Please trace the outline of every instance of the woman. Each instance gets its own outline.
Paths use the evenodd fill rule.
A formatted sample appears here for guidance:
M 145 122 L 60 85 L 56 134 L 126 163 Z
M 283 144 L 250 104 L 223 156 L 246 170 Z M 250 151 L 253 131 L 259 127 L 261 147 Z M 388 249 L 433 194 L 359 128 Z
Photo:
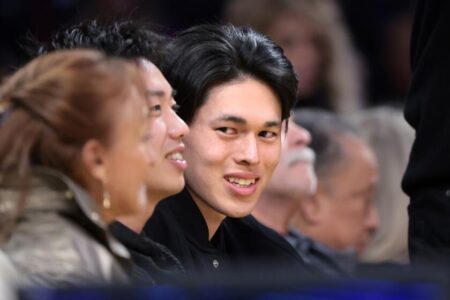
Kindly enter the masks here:
M 232 0 L 225 8 L 225 19 L 235 25 L 247 25 L 270 37 L 283 48 L 285 54 L 292 63 L 299 78 L 299 89 L 297 107 L 318 107 L 340 113 L 348 114 L 356 111 L 364 105 L 363 85 L 360 64 L 357 54 L 351 42 L 349 33 L 346 27 L 338 4 L 334 1 L 312 0 Z
M 126 273 L 130 263 L 130 253 L 110 235 L 106 228 L 117 217 L 136 213 L 147 205 L 147 184 L 150 166 L 156 158 L 153 149 L 160 147 L 149 143 L 163 124 L 158 124 L 159 105 L 147 106 L 146 93 L 137 65 L 117 58 L 111 58 L 92 50 L 69 50 L 51 54 L 37 58 L 18 71 L 4 83 L 0 91 L 1 106 L 6 111 L 0 129 L 0 201 L 3 224 L 1 228 L 5 241 L 2 248 L 24 279 L 26 284 L 54 286 L 101 283 L 116 281 L 124 282 L 128 280 Z

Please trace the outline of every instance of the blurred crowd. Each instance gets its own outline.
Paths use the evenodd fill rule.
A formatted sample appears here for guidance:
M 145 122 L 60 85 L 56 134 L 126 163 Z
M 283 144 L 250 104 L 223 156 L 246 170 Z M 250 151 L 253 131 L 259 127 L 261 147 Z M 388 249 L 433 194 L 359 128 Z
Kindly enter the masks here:
M 111 1 L 14 1 L 0 0 L 0 75 L 3 79 L 0 94 L 0 292 L 6 294 L 9 287 L 51 286 L 56 287 L 91 284 L 134 283 L 149 285 L 174 282 L 179 276 L 238 270 L 244 266 L 266 264 L 269 271 L 277 264 L 324 277 L 345 278 L 356 276 L 361 266 L 373 265 L 406 266 L 410 263 L 408 248 L 408 198 L 401 186 L 415 136 L 402 111 L 411 81 L 410 46 L 413 16 L 412 1 L 281 0 Z

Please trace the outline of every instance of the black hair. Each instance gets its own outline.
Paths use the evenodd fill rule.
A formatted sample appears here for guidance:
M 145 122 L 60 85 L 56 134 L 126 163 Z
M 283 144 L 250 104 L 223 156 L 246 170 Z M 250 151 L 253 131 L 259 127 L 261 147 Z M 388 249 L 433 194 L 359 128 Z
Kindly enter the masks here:
M 126 58 L 137 58 L 141 57 L 149 60 L 158 67 L 163 58 L 164 54 L 164 49 L 169 39 L 167 36 L 148 29 L 143 25 L 130 21 L 115 22 L 108 24 L 101 24 L 95 20 L 91 20 L 74 25 L 54 34 L 48 44 L 39 46 L 35 52 L 34 56 L 42 55 L 55 50 L 65 49 L 82 48 L 96 49 L 101 51 L 110 56 L 116 56 Z
M 296 100 L 297 90 L 297 78 L 291 64 L 284 54 L 282 49 L 267 37 L 246 27 L 240 28 L 229 25 L 199 25 L 191 28 L 181 33 L 169 43 L 168 52 L 161 67 L 165 76 L 177 92 L 176 100 L 180 105 L 179 115 L 185 122 L 190 123 L 198 108 L 203 105 L 210 90 L 219 85 L 247 76 L 260 80 L 269 86 L 279 98 L 283 121 L 287 119 Z

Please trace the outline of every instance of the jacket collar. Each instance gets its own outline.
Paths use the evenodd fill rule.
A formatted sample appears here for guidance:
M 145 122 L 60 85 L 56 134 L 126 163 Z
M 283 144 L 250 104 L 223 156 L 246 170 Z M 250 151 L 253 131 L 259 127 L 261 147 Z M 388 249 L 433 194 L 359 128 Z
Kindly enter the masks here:
M 130 255 L 127 249 L 114 238 L 109 232 L 105 223 L 101 220 L 99 210 L 95 202 L 85 189 L 80 186 L 64 174 L 56 170 L 45 167 L 34 167 L 31 172 L 30 185 L 29 191 L 26 195 L 26 200 L 24 208 L 25 213 L 52 211 L 59 212 L 71 215 L 81 210 L 83 216 L 85 217 L 103 233 L 108 247 L 115 255 L 125 259 L 130 259 Z M 21 187 L 16 178 L 10 177 L 6 177 L 3 186 L 0 190 L 0 205 L 9 202 L 7 207 L 14 208 L 13 203 L 17 203 L 17 199 L 21 196 Z
M 208 252 L 221 252 L 224 245 L 223 244 L 221 237 L 223 222 L 219 227 L 213 238 L 209 242 L 209 231 L 205 220 L 203 216 L 186 187 L 180 193 L 167 199 L 167 203 L 172 211 L 188 239 L 198 247 Z

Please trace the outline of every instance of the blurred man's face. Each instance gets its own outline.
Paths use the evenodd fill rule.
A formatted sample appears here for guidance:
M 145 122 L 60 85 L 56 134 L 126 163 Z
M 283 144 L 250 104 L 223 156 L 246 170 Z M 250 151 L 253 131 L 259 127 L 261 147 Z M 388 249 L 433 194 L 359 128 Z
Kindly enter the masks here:
M 314 152 L 308 146 L 311 141 L 311 137 L 308 131 L 301 127 L 291 120 L 289 120 L 288 131 L 282 138 L 282 148 L 280 160 L 266 189 L 269 192 L 284 197 L 288 197 L 294 199 L 299 199 L 311 196 L 316 192 L 317 181 L 314 169 Z M 285 132 L 283 127 L 283 133 Z
M 378 173 L 376 161 L 371 149 L 360 141 L 352 137 L 342 137 L 341 140 L 345 152 L 346 158 L 331 169 L 329 174 L 319 178 L 317 197 L 320 204 L 321 214 L 321 232 L 314 238 L 327 245 L 335 249 L 342 250 L 352 249 L 361 254 L 367 245 L 370 237 L 374 232 L 378 226 L 379 221 L 377 212 L 372 202 L 372 198 L 376 184 L 378 180 Z

